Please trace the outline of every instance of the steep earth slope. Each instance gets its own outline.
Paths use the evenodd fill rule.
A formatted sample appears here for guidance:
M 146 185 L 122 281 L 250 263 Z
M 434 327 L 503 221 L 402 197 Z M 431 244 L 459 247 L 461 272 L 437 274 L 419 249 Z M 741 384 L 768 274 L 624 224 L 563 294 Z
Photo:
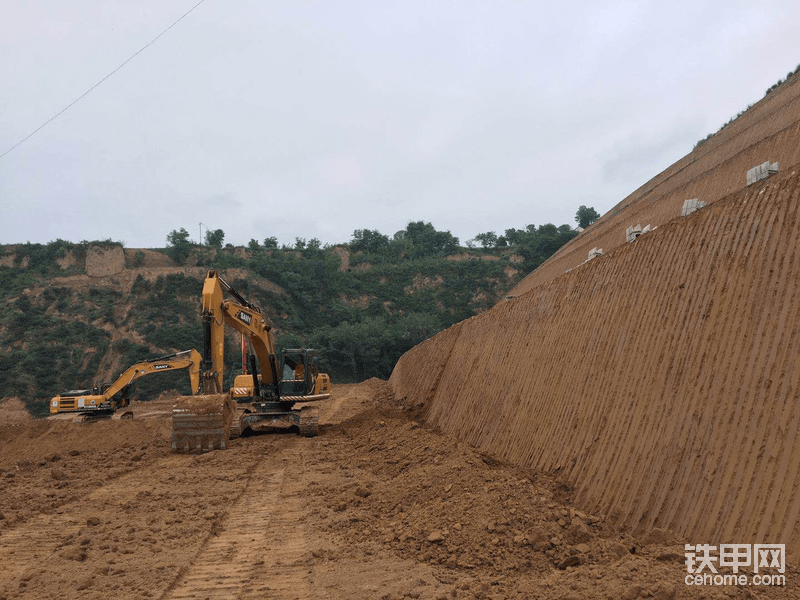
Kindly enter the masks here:
M 578 506 L 639 533 L 658 526 L 673 530 L 687 543 L 785 543 L 794 558 L 800 550 L 800 507 L 796 487 L 800 471 L 800 397 L 800 174 L 789 171 L 715 203 L 685 218 L 679 217 L 637 240 L 455 326 L 411 350 L 400 360 L 390 380 L 396 396 L 409 406 L 424 406 L 427 423 L 518 465 L 551 472 L 572 489 Z
M 625 229 L 636 224 L 659 226 L 680 215 L 684 200 L 695 199 L 711 204 L 747 187 L 746 171 L 767 161 L 779 163 L 781 172 L 792 172 L 800 163 L 800 74 L 797 73 L 705 142 L 698 145 L 693 151 L 633 192 L 579 236 L 564 246 L 542 265 L 521 281 L 509 294 L 517 296 L 540 284 L 551 280 L 586 260 L 591 249 L 597 247 L 607 253 L 626 244 Z

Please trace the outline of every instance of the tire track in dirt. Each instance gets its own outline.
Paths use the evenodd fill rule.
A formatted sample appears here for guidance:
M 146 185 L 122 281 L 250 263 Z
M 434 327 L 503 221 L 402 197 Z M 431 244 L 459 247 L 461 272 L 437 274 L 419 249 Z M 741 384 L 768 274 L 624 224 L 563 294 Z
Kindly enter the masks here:
M 24 582 L 26 572 L 36 570 L 41 562 L 47 560 L 62 547 L 62 540 L 80 532 L 86 525 L 86 512 L 74 507 L 79 506 L 101 506 L 122 494 L 131 495 L 138 489 L 146 490 L 150 488 L 154 471 L 161 467 L 161 461 L 121 476 L 64 507 L 54 514 L 41 514 L 11 530 L 3 532 L 0 538 L 0 565 L 2 565 L 2 582 L 17 585 L 21 577 Z
M 284 457 L 277 466 L 274 460 L 263 462 L 251 472 L 247 488 L 239 499 L 228 511 L 228 517 L 223 523 L 223 530 L 209 539 L 191 565 L 162 597 L 176 600 L 194 598 L 310 598 L 309 577 L 311 570 L 303 561 L 308 549 L 304 525 L 305 511 L 300 495 L 304 487 L 302 456 L 296 453 L 296 446 L 306 441 L 292 436 L 280 450 Z
M 36 564 L 46 559 L 55 551 L 57 544 L 53 532 L 58 532 L 62 535 L 68 535 L 77 532 L 81 525 L 80 521 L 69 515 L 40 515 L 21 526 L 6 532 L 0 538 L 0 565 L 2 565 L 2 582 L 17 584 L 27 569 L 34 568 Z
M 138 462 L 134 471 L 115 478 L 99 488 L 89 488 L 49 513 L 41 513 L 14 527 L 0 531 L 0 598 L 35 598 L 50 597 L 79 598 L 132 597 L 157 590 L 156 597 L 171 585 L 208 540 L 209 532 L 219 528 L 229 506 L 234 506 L 245 491 L 247 476 L 258 464 L 244 448 L 235 451 L 197 456 L 165 455 L 152 462 Z

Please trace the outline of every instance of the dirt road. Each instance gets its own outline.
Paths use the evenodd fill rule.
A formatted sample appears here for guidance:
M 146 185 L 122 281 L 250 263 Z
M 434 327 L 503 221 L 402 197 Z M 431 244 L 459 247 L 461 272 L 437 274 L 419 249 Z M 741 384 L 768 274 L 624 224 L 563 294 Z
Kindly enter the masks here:
M 311 440 L 288 433 L 242 437 L 228 450 L 193 456 L 169 454 L 169 419 L 155 402 L 139 405 L 136 419 L 80 425 L 64 421 L 43 421 L 0 428 L 0 598 L 511 598 L 700 598 L 684 585 L 683 542 L 658 529 L 638 540 L 609 528 L 600 516 L 587 515 L 569 506 L 569 492 L 547 477 L 518 471 L 420 426 L 413 417 L 392 407 L 385 382 L 374 380 L 356 386 L 336 386 L 333 399 L 322 409 L 323 434 Z M 703 588 L 704 597 L 795 597 L 792 586 L 783 589 Z

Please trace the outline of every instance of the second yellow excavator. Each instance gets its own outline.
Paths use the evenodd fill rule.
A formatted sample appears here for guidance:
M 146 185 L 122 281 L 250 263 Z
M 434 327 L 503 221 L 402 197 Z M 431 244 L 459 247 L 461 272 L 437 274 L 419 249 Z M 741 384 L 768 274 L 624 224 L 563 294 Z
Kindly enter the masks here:
M 275 350 L 270 325 L 259 307 L 247 301 L 215 271 L 209 271 L 202 291 L 202 319 L 204 331 L 204 353 L 200 376 L 203 396 L 179 399 L 173 410 L 172 448 L 174 452 L 195 452 L 226 448 L 229 439 L 237 437 L 246 429 L 256 430 L 278 427 L 296 427 L 302 436 L 314 436 L 318 434 L 319 407 L 300 404 L 324 400 L 330 397 L 330 380 L 327 374 L 320 373 L 316 351 L 304 348 L 284 350 L 279 357 Z M 223 390 L 225 325 L 245 335 L 250 348 L 250 374 L 237 376 L 231 389 Z
M 184 369 L 189 369 L 192 394 L 198 394 L 200 379 L 200 366 L 203 358 L 196 349 L 190 350 L 135 363 L 127 369 L 111 384 L 87 390 L 73 390 L 64 392 L 52 398 L 50 404 L 50 414 L 75 413 L 82 415 L 86 420 L 91 420 L 109 417 L 119 409 L 129 406 L 131 385 L 138 379 L 146 375 Z M 125 412 L 121 418 L 132 418 L 132 413 Z

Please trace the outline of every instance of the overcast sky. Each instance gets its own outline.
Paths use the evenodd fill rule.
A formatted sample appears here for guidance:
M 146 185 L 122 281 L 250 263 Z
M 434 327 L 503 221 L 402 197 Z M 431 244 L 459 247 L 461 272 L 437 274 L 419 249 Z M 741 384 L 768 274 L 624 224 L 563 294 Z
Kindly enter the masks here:
M 549 222 L 572 224 L 579 204 L 593 206 L 602 213 L 692 149 L 694 143 L 719 127 L 800 63 L 800 4 L 797 0 L 686 2 L 513 1 L 509 0 L 397 2 L 208 0 L 73 107 L 0 160 L 0 243 L 95 240 L 109 238 L 133 247 L 162 247 L 169 232 L 184 226 L 196 241 L 200 222 L 225 231 L 225 241 L 238 245 L 275 235 L 284 244 L 300 237 L 330 243 L 347 242 L 356 228 L 377 229 L 391 236 L 412 220 L 425 220 L 466 240 L 481 232 Z M 189 10 L 198 0 L 99 1 L 0 0 L 0 155 L 78 97 Z

